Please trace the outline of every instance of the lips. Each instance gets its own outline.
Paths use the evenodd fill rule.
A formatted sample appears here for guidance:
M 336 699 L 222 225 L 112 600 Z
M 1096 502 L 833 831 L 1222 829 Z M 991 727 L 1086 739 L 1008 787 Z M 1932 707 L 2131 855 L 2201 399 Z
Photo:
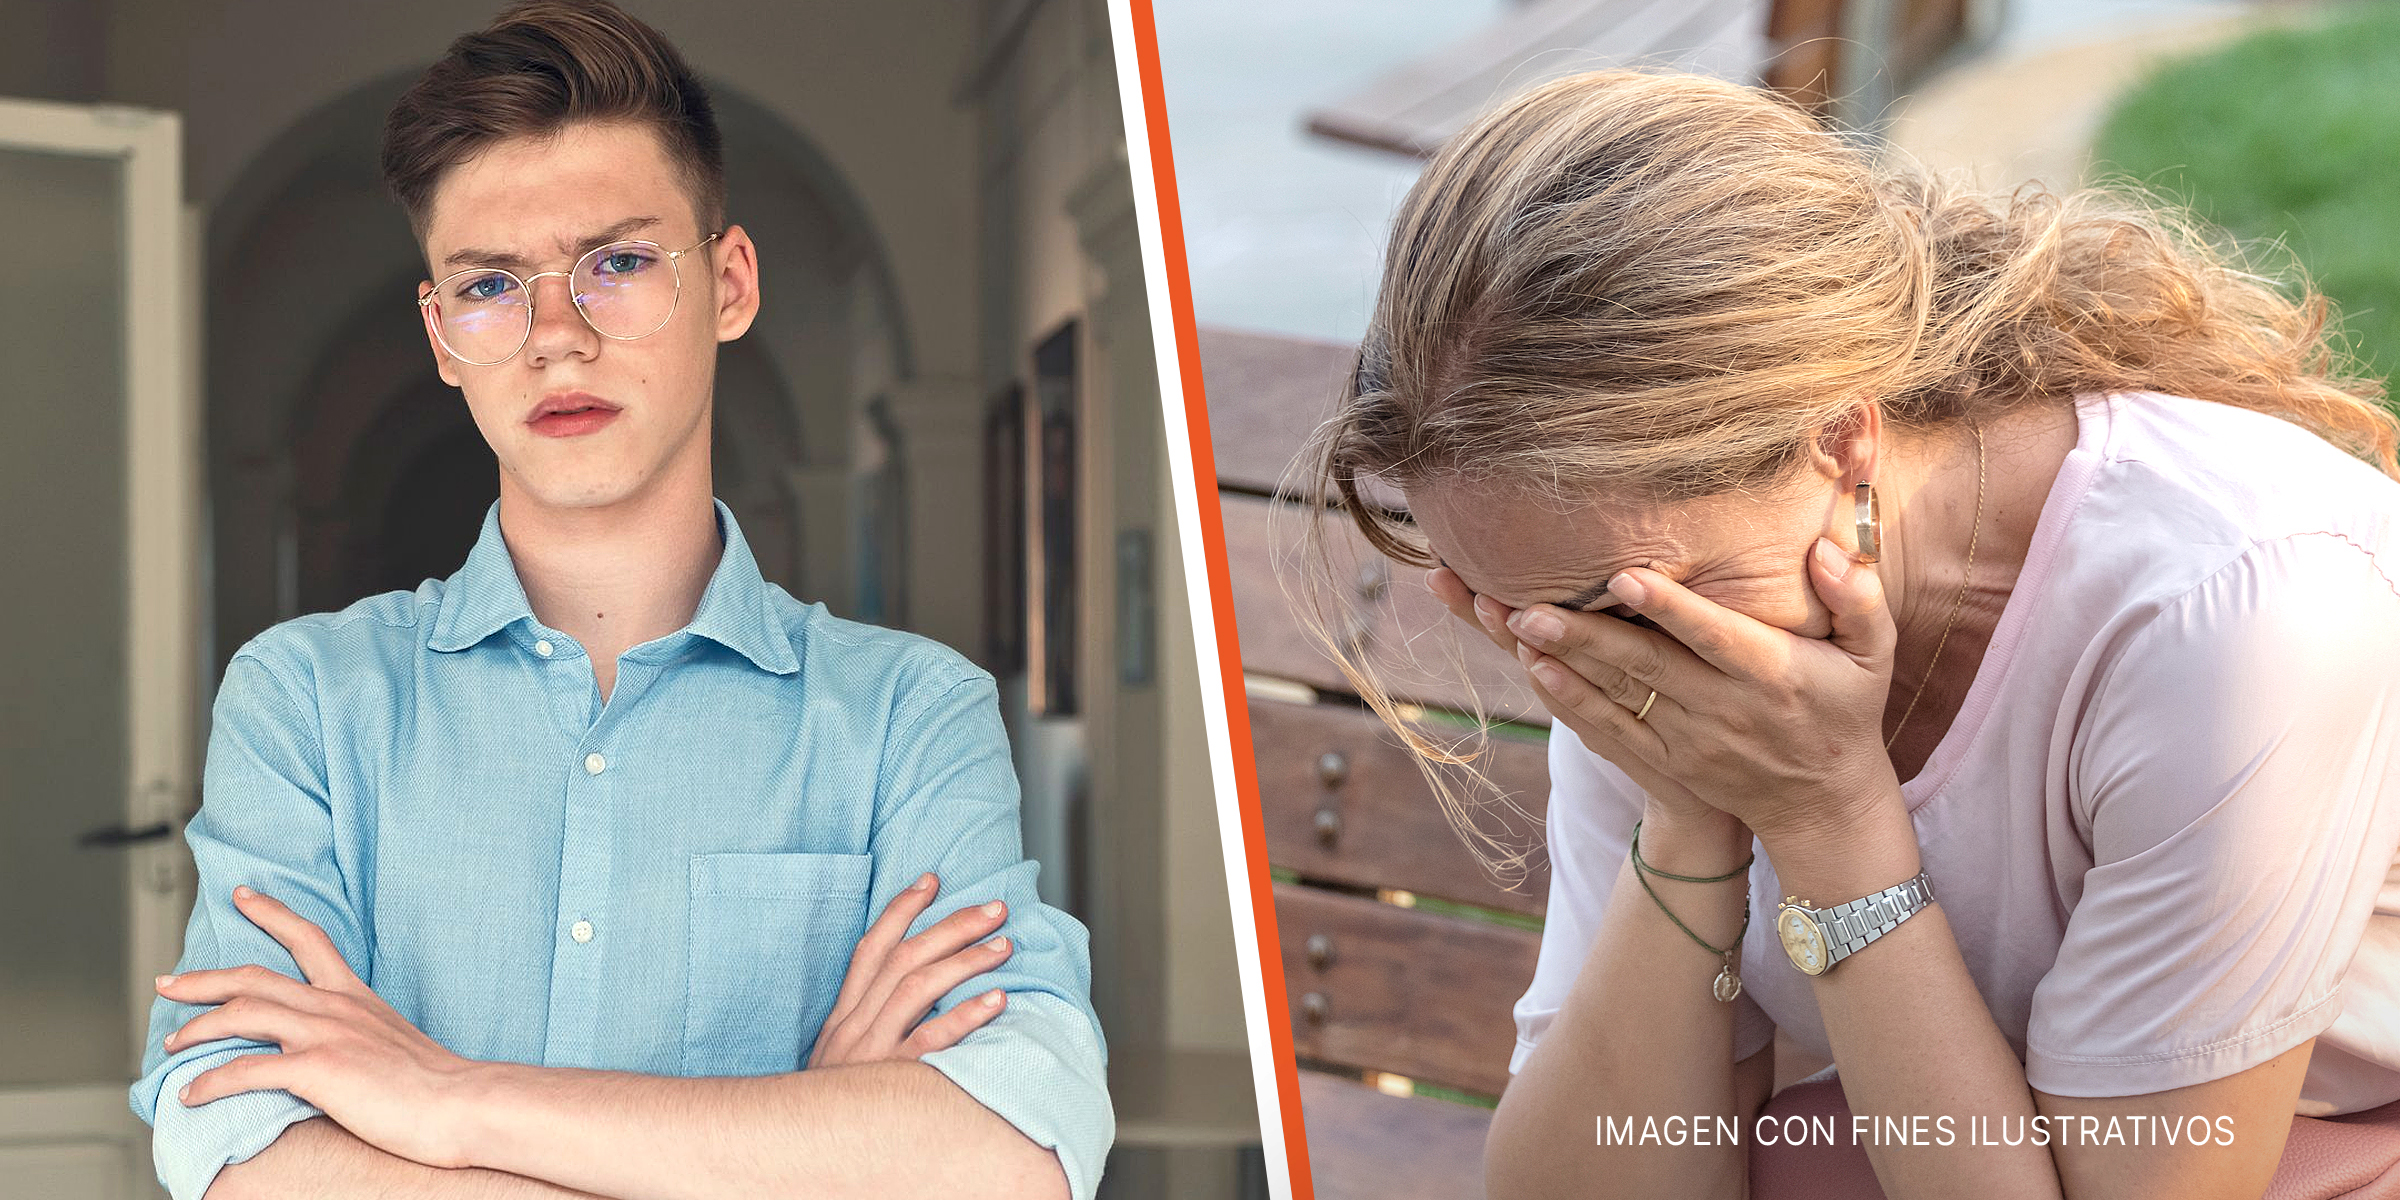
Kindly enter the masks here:
M 545 398 L 527 421 L 534 431 L 545 436 L 566 437 L 591 432 L 610 422 L 619 412 L 618 407 L 589 393 L 570 391 L 557 393 Z
M 569 414 L 595 410 L 615 412 L 619 407 L 585 391 L 562 391 L 546 397 L 527 418 L 528 423 L 537 422 L 553 414 Z

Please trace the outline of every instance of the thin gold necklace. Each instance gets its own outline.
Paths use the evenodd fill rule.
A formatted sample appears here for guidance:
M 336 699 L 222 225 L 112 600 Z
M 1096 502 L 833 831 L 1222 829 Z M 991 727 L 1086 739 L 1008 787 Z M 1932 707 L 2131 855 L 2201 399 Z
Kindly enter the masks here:
M 1925 676 L 1886 744 L 1887 752 L 1896 740 L 1933 677 L 1933 670 L 1959 615 L 1971 578 L 1972 566 L 1980 529 L 1980 519 L 1984 504 L 1985 480 L 1985 457 L 1984 442 L 1979 426 L 1972 426 L 1978 444 L 1978 498 L 1974 525 L 1971 530 L 1970 545 L 1960 588 L 1955 596 L 1948 622 L 1927 665 Z

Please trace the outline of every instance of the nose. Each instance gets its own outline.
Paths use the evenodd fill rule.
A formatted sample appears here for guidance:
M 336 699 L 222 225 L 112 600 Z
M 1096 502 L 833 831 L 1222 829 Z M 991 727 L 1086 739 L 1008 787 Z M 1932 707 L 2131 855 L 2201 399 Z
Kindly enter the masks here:
M 532 364 L 539 366 L 560 358 L 578 355 L 587 362 L 598 353 L 600 337 L 573 303 L 571 276 L 564 272 L 544 272 L 525 281 L 533 299 L 533 324 L 525 350 Z M 554 287 L 547 282 L 552 277 L 559 281 Z

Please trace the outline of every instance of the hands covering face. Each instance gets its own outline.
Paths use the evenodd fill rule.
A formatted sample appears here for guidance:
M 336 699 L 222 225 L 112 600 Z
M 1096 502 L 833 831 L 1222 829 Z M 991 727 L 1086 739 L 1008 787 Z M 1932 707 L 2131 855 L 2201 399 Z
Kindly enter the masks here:
M 1427 585 L 1454 615 L 1470 622 L 1523 666 L 1546 707 L 1590 749 L 1624 770 L 1656 803 L 1696 813 L 1698 805 L 1728 813 L 1764 837 L 1808 825 L 1874 795 L 1893 770 L 1880 736 L 1897 633 L 1874 568 L 1855 564 L 1832 542 L 1819 539 L 1807 569 L 1811 585 L 1833 614 L 1831 639 L 1806 639 L 1714 603 L 1647 568 L 1629 568 L 1610 579 L 1609 597 L 1654 622 L 1661 633 L 1613 616 L 1540 604 L 1517 610 L 1475 593 L 1447 567 L 1431 571 Z

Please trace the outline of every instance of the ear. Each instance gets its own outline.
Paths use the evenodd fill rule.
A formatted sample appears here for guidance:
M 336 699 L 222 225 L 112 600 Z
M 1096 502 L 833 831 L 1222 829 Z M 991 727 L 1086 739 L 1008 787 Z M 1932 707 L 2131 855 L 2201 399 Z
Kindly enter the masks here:
M 740 225 L 730 225 L 716 241 L 702 251 L 712 271 L 716 309 L 716 337 L 721 344 L 742 337 L 754 320 L 760 304 L 759 271 L 755 245 Z
M 1872 396 L 1860 398 L 1854 407 L 1820 427 L 1811 445 L 1807 461 L 1814 471 L 1845 491 L 1861 481 L 1872 482 L 1878 469 L 1881 438 L 1880 407 Z
M 436 364 L 437 372 L 445 383 L 455 388 L 463 386 L 456 372 L 456 362 L 441 346 L 435 331 L 435 316 L 431 305 L 419 304 L 421 323 Z M 421 299 L 432 291 L 434 284 L 429 280 L 420 280 L 418 295 Z

